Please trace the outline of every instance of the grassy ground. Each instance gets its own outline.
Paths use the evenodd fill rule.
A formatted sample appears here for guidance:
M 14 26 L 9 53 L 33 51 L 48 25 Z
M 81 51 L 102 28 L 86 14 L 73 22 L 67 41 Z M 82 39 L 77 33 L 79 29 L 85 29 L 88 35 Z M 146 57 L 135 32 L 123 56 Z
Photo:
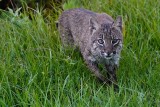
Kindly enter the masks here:
M 120 67 L 118 71 L 118 84 L 120 88 L 118 92 L 114 92 L 113 88 L 99 83 L 86 67 L 79 52 L 76 52 L 71 49 L 64 50 L 61 45 L 58 33 L 54 23 L 59 16 L 56 14 L 49 16 L 50 22 L 43 18 L 41 12 L 37 11 L 36 15 L 32 15 L 33 21 L 29 20 L 25 14 L 17 15 L 15 12 L 10 15 L 3 13 L 0 17 L 0 106 L 31 106 L 36 107 L 45 106 L 66 107 L 70 106 L 75 107 L 129 107 L 147 107 L 160 106 L 160 42 L 160 0 L 140 0 L 142 1 L 130 0 L 81 0 L 81 2 L 77 0 L 69 0 L 69 2 L 63 5 L 64 9 L 83 7 L 98 12 L 104 12 L 110 14 L 114 19 L 118 15 L 122 15 L 124 23 L 124 45 L 120 62 Z

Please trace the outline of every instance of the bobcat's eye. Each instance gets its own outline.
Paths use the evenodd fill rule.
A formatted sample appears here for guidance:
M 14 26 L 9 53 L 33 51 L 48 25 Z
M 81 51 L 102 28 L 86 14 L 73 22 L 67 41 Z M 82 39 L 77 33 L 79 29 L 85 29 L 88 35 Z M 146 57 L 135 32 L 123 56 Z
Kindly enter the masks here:
M 100 44 L 104 44 L 104 40 L 102 39 L 98 39 L 98 43 Z
M 117 45 L 119 43 L 119 39 L 114 39 L 111 41 L 113 45 Z

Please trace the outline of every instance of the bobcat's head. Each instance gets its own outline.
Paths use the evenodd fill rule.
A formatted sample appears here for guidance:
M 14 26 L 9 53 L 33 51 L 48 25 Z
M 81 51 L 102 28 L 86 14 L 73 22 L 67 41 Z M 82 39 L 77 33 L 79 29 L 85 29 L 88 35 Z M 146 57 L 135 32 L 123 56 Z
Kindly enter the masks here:
M 98 22 L 94 19 L 91 18 L 90 21 L 90 31 L 92 36 L 91 39 L 91 54 L 98 60 L 103 59 L 107 59 L 107 60 L 111 59 L 115 60 L 119 59 L 120 52 L 122 48 L 122 40 L 123 42 L 122 33 L 122 19 L 119 15 L 115 21 L 110 23 L 98 24 Z

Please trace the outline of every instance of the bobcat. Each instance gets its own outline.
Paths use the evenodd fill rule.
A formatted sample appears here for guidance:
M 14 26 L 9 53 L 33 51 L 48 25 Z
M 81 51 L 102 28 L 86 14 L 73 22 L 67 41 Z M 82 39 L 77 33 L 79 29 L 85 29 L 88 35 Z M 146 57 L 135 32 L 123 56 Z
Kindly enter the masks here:
M 120 51 L 121 53 L 123 39 L 122 36 L 122 20 L 121 16 L 118 16 L 115 21 L 112 18 L 112 17 L 104 13 L 99 14 L 85 9 L 77 8 L 78 9 L 74 9 L 68 10 L 63 12 L 59 18 L 58 23 L 58 31 L 59 29 L 61 39 L 64 46 L 75 46 L 79 48 L 84 59 L 84 60 L 88 67 L 99 80 L 105 83 L 109 84 L 113 84 L 117 82 L 116 74 L 116 70 L 118 66 L 120 55 Z M 103 65 L 107 72 L 107 76 L 105 77 L 100 71 L 98 66 L 99 64 Z

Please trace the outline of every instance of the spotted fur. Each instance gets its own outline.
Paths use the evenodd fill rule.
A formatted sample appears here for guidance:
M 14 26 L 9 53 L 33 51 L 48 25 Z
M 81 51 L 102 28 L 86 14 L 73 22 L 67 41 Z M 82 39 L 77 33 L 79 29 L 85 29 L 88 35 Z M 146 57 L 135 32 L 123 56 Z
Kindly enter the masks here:
M 62 42 L 64 46 L 75 46 L 79 48 L 86 63 L 89 69 L 102 81 L 106 83 L 114 83 L 117 81 L 116 76 L 116 70 L 119 64 L 120 54 L 122 47 L 123 42 L 122 31 L 122 19 L 119 15 L 114 22 L 112 18 L 112 17 L 104 13 L 96 13 L 88 10 L 82 9 L 73 9 L 65 11 L 64 11 L 60 17 L 59 18 L 58 27 L 61 37 Z M 108 72 L 108 76 L 103 76 L 100 71 L 98 67 L 98 64 L 103 64 L 106 69 L 107 74 Z

